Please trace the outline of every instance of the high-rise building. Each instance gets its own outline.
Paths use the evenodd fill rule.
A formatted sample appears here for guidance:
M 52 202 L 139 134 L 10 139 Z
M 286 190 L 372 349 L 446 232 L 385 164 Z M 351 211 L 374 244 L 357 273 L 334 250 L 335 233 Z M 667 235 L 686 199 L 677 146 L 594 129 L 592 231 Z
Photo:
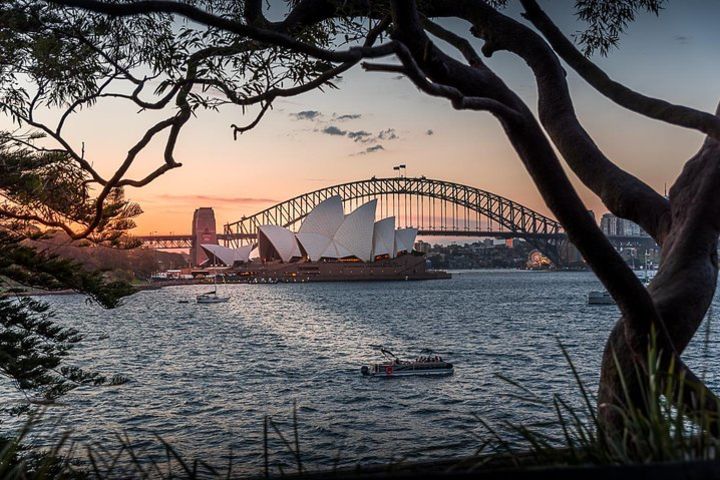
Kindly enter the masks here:
M 605 235 L 610 236 L 647 236 L 647 233 L 642 230 L 640 226 L 630 221 L 616 216 L 610 213 L 606 213 L 601 218 L 600 228 Z
M 600 227 L 603 233 L 607 236 L 617 236 L 617 217 L 609 213 L 605 213 L 601 218 Z

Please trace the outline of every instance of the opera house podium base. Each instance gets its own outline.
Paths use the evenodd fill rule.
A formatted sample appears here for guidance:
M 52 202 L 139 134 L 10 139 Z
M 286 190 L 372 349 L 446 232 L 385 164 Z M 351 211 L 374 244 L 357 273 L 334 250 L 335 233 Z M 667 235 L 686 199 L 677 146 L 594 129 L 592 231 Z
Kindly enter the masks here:
M 389 281 L 447 279 L 451 277 L 446 271 L 427 270 L 425 256 L 417 254 L 408 254 L 393 258 L 382 259 L 367 263 L 358 261 L 336 260 L 286 262 L 253 262 L 241 265 L 232 269 L 237 276 L 247 281 L 267 283 L 282 282 L 291 283 L 349 281 Z

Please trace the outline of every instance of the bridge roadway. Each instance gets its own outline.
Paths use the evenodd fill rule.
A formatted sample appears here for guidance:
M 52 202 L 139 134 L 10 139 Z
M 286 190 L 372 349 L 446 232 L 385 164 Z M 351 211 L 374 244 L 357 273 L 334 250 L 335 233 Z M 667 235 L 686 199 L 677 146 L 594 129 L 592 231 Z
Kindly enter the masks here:
M 192 235 L 146 235 L 134 237 L 142 242 L 141 248 L 161 250 L 188 249 L 192 247 Z M 500 231 L 479 231 L 459 230 L 455 231 L 441 230 L 426 230 L 419 230 L 418 236 L 434 236 L 479 238 L 483 237 L 496 238 L 514 238 L 519 237 L 518 232 Z M 609 236 L 610 241 L 616 246 L 655 243 L 649 236 Z M 220 244 L 229 244 L 231 240 L 254 240 L 254 234 L 239 234 L 216 234 Z M 538 238 L 546 239 L 565 240 L 565 233 L 544 234 L 538 233 L 533 235 Z

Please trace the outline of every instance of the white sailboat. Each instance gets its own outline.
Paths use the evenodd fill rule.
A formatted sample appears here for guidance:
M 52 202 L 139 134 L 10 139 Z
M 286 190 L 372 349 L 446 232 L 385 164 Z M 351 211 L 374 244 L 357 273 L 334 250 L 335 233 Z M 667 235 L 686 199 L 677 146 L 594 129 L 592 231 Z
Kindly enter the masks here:
M 201 294 L 196 297 L 197 304 L 208 304 L 223 303 L 228 301 L 230 297 L 222 297 L 217 294 L 217 280 L 215 276 L 214 285 L 214 290 Z

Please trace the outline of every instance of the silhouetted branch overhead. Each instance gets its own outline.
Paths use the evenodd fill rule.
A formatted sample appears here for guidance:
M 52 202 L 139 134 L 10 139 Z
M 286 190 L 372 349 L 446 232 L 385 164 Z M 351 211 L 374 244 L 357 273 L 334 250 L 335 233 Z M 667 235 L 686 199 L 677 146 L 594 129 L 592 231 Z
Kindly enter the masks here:
M 720 141 L 720 118 L 712 114 L 681 105 L 676 105 L 661 99 L 646 96 L 631 89 L 612 79 L 578 50 L 563 34 L 539 6 L 535 0 L 521 0 L 525 10 L 524 17 L 528 19 L 544 36 L 558 55 L 564 60 L 584 79 L 598 91 L 616 103 L 632 111 L 664 122 L 683 127 L 697 130 Z
M 215 15 L 189 4 L 163 0 L 149 0 L 130 3 L 110 3 L 93 0 L 51 0 L 55 4 L 89 9 L 101 13 L 117 16 L 128 16 L 151 13 L 172 13 L 180 15 L 204 25 L 216 28 L 274 46 L 281 47 L 319 59 L 331 62 L 356 62 L 366 58 L 377 58 L 392 54 L 392 46 L 387 44 L 376 47 L 352 47 L 346 50 L 334 50 L 324 49 L 298 40 L 286 34 L 270 29 L 260 28 Z
M 89 182 L 99 187 L 94 206 L 95 217 L 76 222 L 65 223 L 35 215 L 19 215 L 16 211 L 13 218 L 61 228 L 73 239 L 86 238 L 102 221 L 105 200 L 115 188 L 144 186 L 181 164 L 175 160 L 175 147 L 182 129 L 197 108 L 216 108 L 229 104 L 243 107 L 261 104 L 260 116 L 248 125 L 234 128 L 235 134 L 255 128 L 276 98 L 293 96 L 329 85 L 334 86 L 332 81 L 364 58 L 374 58 L 394 53 L 392 42 L 375 47 L 374 43 L 390 24 L 389 18 L 379 19 L 363 33 L 365 41 L 362 45 L 343 49 L 320 47 L 322 41 L 312 36 L 309 41 L 300 41 L 291 34 L 300 27 L 295 23 L 308 14 L 302 10 L 284 22 L 268 23 L 262 15 L 261 4 L 249 2 L 244 13 L 253 25 L 210 14 L 187 4 L 172 2 L 147 2 L 120 4 L 57 1 L 51 16 L 45 17 L 45 11 L 24 7 L 18 11 L 32 21 L 32 27 L 22 33 L 30 36 L 28 44 L 37 36 L 54 36 L 60 41 L 58 49 L 76 50 L 77 63 L 83 63 L 88 79 L 64 90 L 48 84 L 41 76 L 37 78 L 37 91 L 26 102 L 20 94 L 9 101 L 0 100 L 0 108 L 17 122 L 41 131 L 60 148 L 48 148 L 18 137 L 17 145 L 39 152 L 64 152 L 90 176 Z M 83 152 L 79 152 L 64 135 L 64 127 L 74 113 L 107 98 L 131 101 L 142 110 L 174 109 L 170 116 L 150 127 L 136 144 L 130 148 L 118 167 L 108 178 L 101 175 Z M 139 178 L 129 178 L 127 174 L 141 151 L 162 134 L 167 134 L 162 159 L 164 163 Z M 135 15 L 139 12 L 164 12 L 167 7 L 177 14 L 208 21 L 208 27 L 181 27 L 179 32 L 170 30 L 167 16 Z M 112 28 L 122 24 L 103 15 L 68 8 L 71 4 L 95 7 L 101 12 L 110 8 L 110 15 L 131 17 L 128 28 L 115 40 Z M 35 114 L 39 109 L 47 106 L 63 108 L 57 124 L 51 125 L 39 120 Z M 32 65 L 32 54 L 27 55 L 28 60 L 18 70 L 18 74 L 37 71 L 50 74 Z M 213 29 L 213 22 L 230 29 L 232 38 Z M 156 37 L 157 45 L 143 44 L 141 33 Z M 150 99 L 147 95 L 151 81 L 155 88 Z M 123 88 L 122 81 L 132 85 L 132 89 Z M 157 32 L 152 25 L 163 26 Z M 140 30 L 132 31 L 139 24 Z
M 449 99 L 454 108 L 460 110 L 468 110 L 487 111 L 494 114 L 499 118 L 508 122 L 517 121 L 521 118 L 517 112 L 501 103 L 490 98 L 465 96 L 457 88 L 432 82 L 428 80 L 409 54 L 403 46 L 398 51 L 398 57 L 403 60 L 403 65 L 389 64 L 382 64 L 365 62 L 361 65 L 367 71 L 390 72 L 406 75 L 420 90 L 429 95 Z
M 471 66 L 478 66 L 485 64 L 467 39 L 458 35 L 451 31 L 444 28 L 431 20 L 425 19 L 423 23 L 425 29 L 431 34 L 447 42 L 455 47 L 460 52 Z

